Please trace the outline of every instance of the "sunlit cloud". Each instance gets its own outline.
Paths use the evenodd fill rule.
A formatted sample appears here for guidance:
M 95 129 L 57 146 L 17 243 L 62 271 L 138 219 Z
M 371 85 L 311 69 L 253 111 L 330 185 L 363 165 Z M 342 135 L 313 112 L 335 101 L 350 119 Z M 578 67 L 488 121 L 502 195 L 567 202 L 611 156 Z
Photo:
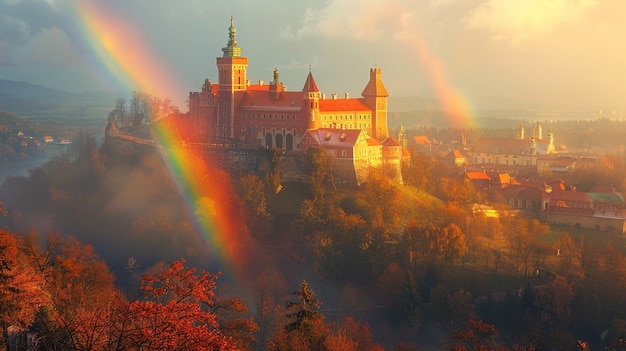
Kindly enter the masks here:
M 301 24 L 298 28 L 286 27 L 280 33 L 282 38 L 286 39 L 295 40 L 310 36 L 337 39 L 342 38 L 363 41 L 382 41 L 400 30 L 398 20 L 404 13 L 404 9 L 408 8 L 406 0 L 379 1 L 375 0 L 335 0 L 330 2 L 323 8 L 306 7 Z
M 492 32 L 492 40 L 509 40 L 513 44 L 521 42 L 533 35 L 549 32 L 558 25 L 564 22 L 576 19 L 596 4 L 596 0 L 531 0 L 521 1 L 499 0 L 488 0 L 480 5 L 466 17 L 466 29 L 486 29 Z

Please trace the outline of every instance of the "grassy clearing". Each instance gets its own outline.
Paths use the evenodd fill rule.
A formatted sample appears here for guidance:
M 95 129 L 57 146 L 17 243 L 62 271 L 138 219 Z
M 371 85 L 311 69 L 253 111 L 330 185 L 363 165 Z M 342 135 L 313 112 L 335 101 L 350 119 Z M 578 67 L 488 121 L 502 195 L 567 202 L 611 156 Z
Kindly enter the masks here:
M 563 233 L 568 233 L 575 242 L 580 242 L 581 238 L 584 242 L 589 243 L 598 248 L 604 247 L 609 242 L 617 248 L 621 248 L 624 253 L 626 253 L 626 237 L 616 232 L 598 231 L 567 226 L 559 226 L 555 225 L 551 227 L 551 231 L 540 239 L 544 242 L 557 244 L 559 242 L 560 238 Z

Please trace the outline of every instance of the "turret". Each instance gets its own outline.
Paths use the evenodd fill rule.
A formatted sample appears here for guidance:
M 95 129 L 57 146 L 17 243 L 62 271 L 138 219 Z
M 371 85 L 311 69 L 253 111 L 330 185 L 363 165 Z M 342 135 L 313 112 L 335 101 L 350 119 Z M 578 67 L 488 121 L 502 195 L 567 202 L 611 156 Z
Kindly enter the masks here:
M 313 77 L 312 73 L 309 67 L 309 72 L 306 81 L 302 90 L 303 94 L 303 108 L 307 111 L 308 121 L 308 129 L 318 129 L 321 127 L 321 123 L 319 113 L 319 106 L 320 92 Z
M 370 69 L 370 78 L 361 95 L 364 97 L 365 102 L 372 110 L 372 129 L 373 137 L 379 140 L 383 140 L 389 136 L 387 121 L 387 99 L 389 95 L 382 81 L 382 72 L 380 68 Z
M 533 133 L 533 137 L 537 140 L 541 140 L 542 138 L 542 128 L 539 121 L 538 120 L 535 126 L 534 125 Z
M 520 123 L 517 135 L 517 139 L 520 140 L 524 140 L 525 134 L 524 125 L 523 127 L 523 122 L 520 122 Z

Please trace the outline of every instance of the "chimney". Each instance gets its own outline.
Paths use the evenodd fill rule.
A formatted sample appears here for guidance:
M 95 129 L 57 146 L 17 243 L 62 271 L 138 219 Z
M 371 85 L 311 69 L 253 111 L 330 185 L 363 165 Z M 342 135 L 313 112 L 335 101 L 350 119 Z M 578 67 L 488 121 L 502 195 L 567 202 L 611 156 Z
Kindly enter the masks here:
M 345 94 L 345 99 L 349 99 L 349 94 L 347 91 Z
M 337 95 L 338 94 L 334 93 L 332 95 L 331 93 L 332 100 L 336 100 L 337 99 Z
M 264 84 L 263 80 L 259 80 L 259 86 L 263 86 Z

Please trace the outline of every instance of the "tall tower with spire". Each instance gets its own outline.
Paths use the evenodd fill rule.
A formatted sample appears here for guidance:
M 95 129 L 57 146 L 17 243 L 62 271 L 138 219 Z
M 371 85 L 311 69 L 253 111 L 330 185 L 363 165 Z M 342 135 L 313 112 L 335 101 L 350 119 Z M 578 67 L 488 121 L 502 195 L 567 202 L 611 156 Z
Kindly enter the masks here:
M 320 95 L 320 91 L 317 86 L 312 74 L 310 66 L 309 68 L 309 72 L 302 91 L 303 95 L 303 111 L 307 111 L 308 125 L 308 129 L 317 129 L 322 126 L 321 122 L 319 105 Z
M 380 68 L 377 67 L 370 70 L 370 78 L 361 95 L 363 96 L 365 102 L 372 110 L 372 127 L 373 137 L 380 140 L 387 138 L 389 135 L 387 123 L 387 99 L 389 95 L 381 79 L 382 72 Z
M 219 105 L 217 111 L 217 122 L 215 135 L 223 137 L 234 138 L 234 124 L 236 107 L 246 89 L 247 83 L 246 72 L 247 74 L 248 58 L 241 56 L 242 49 L 237 45 L 236 36 L 236 30 L 233 19 L 231 16 L 227 46 L 222 48 L 223 56 L 216 59 L 218 71 L 218 97 Z
M 520 140 L 524 140 L 525 136 L 525 132 L 523 122 L 520 122 L 517 134 L 517 139 Z

